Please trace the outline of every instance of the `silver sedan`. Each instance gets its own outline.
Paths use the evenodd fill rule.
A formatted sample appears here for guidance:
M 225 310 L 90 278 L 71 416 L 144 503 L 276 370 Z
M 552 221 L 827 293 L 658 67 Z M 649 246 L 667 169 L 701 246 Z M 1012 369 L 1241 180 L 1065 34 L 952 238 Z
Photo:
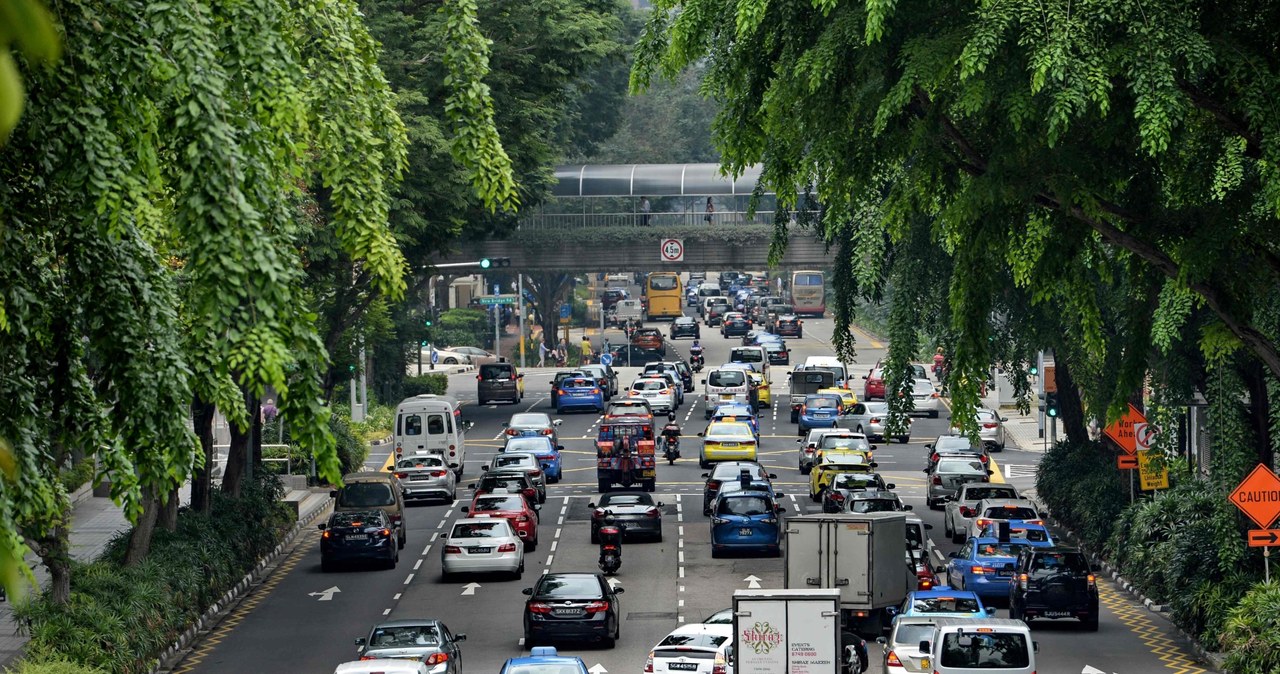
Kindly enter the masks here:
M 519 579 L 524 570 L 524 544 L 505 518 L 470 518 L 457 520 L 446 537 L 442 549 L 442 575 L 446 578 L 458 573 L 479 573 L 506 572 Z
M 1006 444 L 1006 431 L 1003 423 L 1009 420 L 999 415 L 995 410 L 980 408 L 975 413 L 979 436 L 983 443 L 989 451 L 1003 451 Z M 952 434 L 959 434 L 959 428 L 953 426 L 951 430 Z
M 395 474 L 399 481 L 405 501 L 438 499 L 451 502 L 456 496 L 456 476 L 440 455 L 417 455 L 399 459 L 394 466 Z

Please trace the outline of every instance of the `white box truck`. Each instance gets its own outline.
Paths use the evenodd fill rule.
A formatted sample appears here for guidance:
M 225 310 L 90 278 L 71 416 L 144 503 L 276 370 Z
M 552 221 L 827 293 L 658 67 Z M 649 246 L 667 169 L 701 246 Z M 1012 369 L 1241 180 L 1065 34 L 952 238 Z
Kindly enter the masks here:
M 840 619 L 840 593 L 836 590 L 761 589 L 757 590 L 736 590 L 733 596 L 733 619 L 734 631 L 732 659 L 735 674 L 839 674 L 841 668 Z
M 907 561 L 906 512 L 877 512 L 861 514 L 816 514 L 789 517 L 786 524 L 785 588 L 798 590 L 837 589 L 840 595 L 840 604 L 846 629 L 873 637 L 879 636 L 892 619 L 888 609 L 899 606 L 908 592 L 915 587 L 915 570 Z

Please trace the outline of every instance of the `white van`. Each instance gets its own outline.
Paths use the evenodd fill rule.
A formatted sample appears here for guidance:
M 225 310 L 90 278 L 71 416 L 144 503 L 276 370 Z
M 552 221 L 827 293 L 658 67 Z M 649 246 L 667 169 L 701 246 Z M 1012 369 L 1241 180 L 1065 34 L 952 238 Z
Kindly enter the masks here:
M 850 386 L 848 370 L 844 363 L 835 357 L 825 356 L 810 356 L 804 361 L 804 369 L 822 369 L 831 371 L 835 376 L 835 386 L 839 388 L 849 388 Z
M 397 457 L 427 454 L 441 455 L 459 478 L 463 474 L 465 458 L 465 433 L 474 423 L 461 421 L 461 410 L 457 401 L 449 397 L 430 394 L 425 394 L 406 399 L 398 405 L 394 429 L 394 450 Z
M 767 353 L 763 346 L 742 346 L 731 348 L 729 362 L 750 364 L 759 372 L 764 375 L 765 382 L 771 384 L 772 382 Z
M 920 652 L 929 654 L 929 661 L 925 666 L 926 672 L 931 668 L 934 674 L 1034 674 L 1036 670 L 1036 653 L 1038 646 L 1032 639 L 1029 627 L 1022 620 L 994 619 L 938 618 L 930 640 L 920 642 Z
M 705 418 L 710 420 L 717 405 L 732 403 L 750 404 L 750 392 L 748 376 L 746 372 L 741 369 L 718 368 L 710 371 L 703 380 L 704 388 L 704 398 Z

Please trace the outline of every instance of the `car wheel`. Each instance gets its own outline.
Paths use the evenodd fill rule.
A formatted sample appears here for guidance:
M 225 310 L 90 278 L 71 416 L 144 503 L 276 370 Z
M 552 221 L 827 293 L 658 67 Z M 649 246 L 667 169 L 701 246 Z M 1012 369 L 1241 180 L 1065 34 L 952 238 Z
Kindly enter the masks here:
M 661 528 L 660 527 L 656 534 L 655 539 L 656 542 L 662 542 L 663 540 L 663 532 Z
M 599 534 L 598 530 L 594 527 L 592 527 L 590 533 L 590 544 L 599 544 Z
M 527 539 L 525 542 L 525 552 L 531 552 L 536 551 L 538 543 L 535 537 L 534 539 Z
M 385 563 L 385 568 L 389 570 L 394 570 L 398 564 L 399 553 L 397 549 L 394 553 Z
M 931 410 L 929 413 L 929 418 L 931 418 L 935 419 L 939 417 L 939 412 L 936 410 Z
M 899 442 L 903 444 L 908 444 L 910 441 L 910 436 L 902 436 L 899 438 Z
M 1098 631 L 1099 625 L 1099 614 L 1094 614 L 1086 618 L 1082 619 L 1082 623 L 1086 631 Z
M 403 549 L 407 542 L 407 537 L 404 533 L 403 527 L 402 527 L 398 542 L 398 548 Z
M 711 468 L 711 464 L 700 457 L 699 460 L 699 467 L 705 470 Z
M 713 547 L 711 553 L 712 558 L 717 558 L 721 557 L 721 552 L 717 549 Z
M 816 494 L 810 493 L 810 497 L 811 501 L 817 503 L 821 501 L 821 494 Z
M 452 357 L 448 357 L 443 360 L 443 363 L 447 365 L 454 365 L 458 364 L 457 358 Z
M 524 646 L 531 650 L 538 646 L 538 640 L 530 633 L 526 631 L 524 637 Z

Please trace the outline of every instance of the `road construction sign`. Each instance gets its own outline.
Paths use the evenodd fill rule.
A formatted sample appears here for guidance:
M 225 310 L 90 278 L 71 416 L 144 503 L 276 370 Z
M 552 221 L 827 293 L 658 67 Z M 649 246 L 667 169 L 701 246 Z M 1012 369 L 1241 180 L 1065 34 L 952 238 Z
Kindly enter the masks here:
M 1260 463 L 1238 486 L 1231 494 L 1229 498 L 1235 505 L 1262 528 L 1268 528 L 1280 513 L 1280 479 L 1269 468 Z
M 1157 456 L 1151 451 L 1143 450 L 1137 452 L 1140 487 L 1144 491 L 1169 488 L 1168 470 L 1162 463 L 1157 467 Z
M 1137 456 L 1124 454 L 1117 457 L 1117 468 L 1120 470 L 1138 470 L 1138 460 Z
M 1147 420 L 1137 408 L 1130 404 L 1126 413 L 1118 420 L 1107 426 L 1104 430 L 1104 434 L 1118 445 L 1126 454 L 1133 454 L 1139 449 L 1135 433 L 1135 424 L 1141 423 L 1145 424 Z
M 1280 530 L 1268 529 L 1256 530 L 1252 529 L 1248 531 L 1248 547 L 1280 547 Z

